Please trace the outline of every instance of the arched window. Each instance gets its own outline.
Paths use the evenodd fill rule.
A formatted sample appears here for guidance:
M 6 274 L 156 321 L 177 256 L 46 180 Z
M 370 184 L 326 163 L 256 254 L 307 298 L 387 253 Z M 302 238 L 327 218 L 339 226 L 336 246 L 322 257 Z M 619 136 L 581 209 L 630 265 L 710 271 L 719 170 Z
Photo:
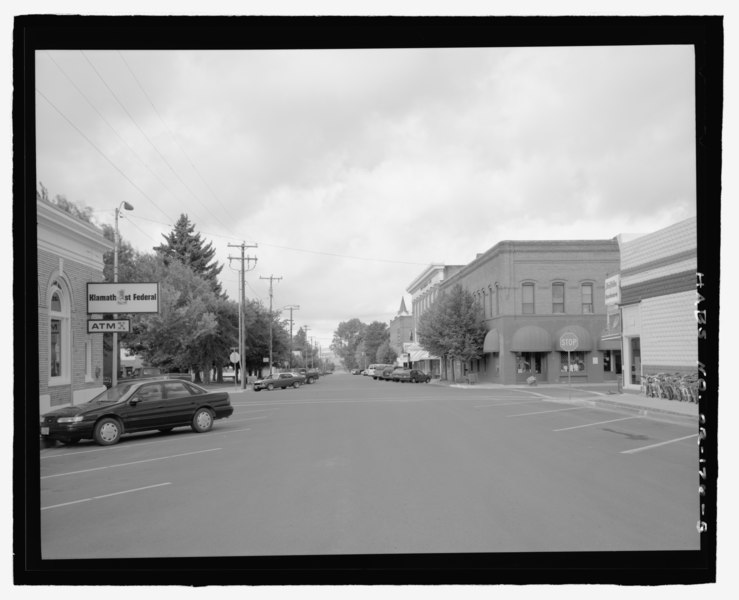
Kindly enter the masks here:
M 49 290 L 49 320 L 48 324 L 49 330 L 49 385 L 70 382 L 71 362 L 71 339 L 70 316 L 70 304 L 69 297 L 64 286 L 57 280 L 53 280 Z

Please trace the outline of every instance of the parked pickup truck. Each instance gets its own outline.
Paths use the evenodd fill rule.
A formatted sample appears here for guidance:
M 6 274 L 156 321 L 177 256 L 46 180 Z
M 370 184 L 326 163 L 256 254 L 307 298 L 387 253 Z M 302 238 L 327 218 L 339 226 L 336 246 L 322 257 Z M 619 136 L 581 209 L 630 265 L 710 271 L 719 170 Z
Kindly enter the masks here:
M 320 373 L 317 369 L 311 368 L 300 368 L 295 371 L 305 377 L 305 383 L 309 384 L 313 383 L 319 379 Z
M 274 373 L 261 379 L 256 380 L 253 385 L 254 391 L 259 391 L 265 389 L 270 391 L 276 388 L 283 388 L 292 387 L 297 388 L 301 386 L 306 380 L 300 373 Z

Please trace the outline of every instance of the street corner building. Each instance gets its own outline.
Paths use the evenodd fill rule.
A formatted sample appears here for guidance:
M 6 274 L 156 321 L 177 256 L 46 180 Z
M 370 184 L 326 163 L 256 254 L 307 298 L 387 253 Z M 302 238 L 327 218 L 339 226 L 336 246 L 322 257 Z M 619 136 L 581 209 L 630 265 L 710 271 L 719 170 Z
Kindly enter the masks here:
M 551 383 L 564 381 L 598 383 L 616 378 L 620 370 L 620 353 L 601 342 L 601 335 L 606 326 L 605 279 L 619 271 L 619 247 L 616 239 L 604 240 L 532 241 L 502 241 L 465 266 L 431 266 L 412 283 L 408 290 L 413 295 L 414 323 L 439 294 L 457 284 L 472 293 L 484 317 L 487 330 L 482 357 L 468 365 L 441 361 L 431 369 L 442 377 L 500 384 L 525 384 L 535 378 L 537 382 Z M 560 340 L 565 333 L 578 337 L 577 350 L 570 352 L 561 350 Z
M 37 199 L 38 291 L 39 408 L 41 414 L 53 408 L 87 401 L 104 389 L 103 372 L 103 336 L 98 333 L 88 334 L 87 329 L 87 299 L 87 283 L 103 281 L 104 253 L 113 249 L 113 242 L 107 240 L 98 228 L 77 218 L 46 201 Z

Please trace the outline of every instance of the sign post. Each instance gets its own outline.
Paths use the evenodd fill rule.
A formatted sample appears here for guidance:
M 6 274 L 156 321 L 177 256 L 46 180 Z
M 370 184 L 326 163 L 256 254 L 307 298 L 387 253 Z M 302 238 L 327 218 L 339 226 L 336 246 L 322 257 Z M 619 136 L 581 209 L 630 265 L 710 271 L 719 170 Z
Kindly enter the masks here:
M 559 342 L 560 348 L 565 351 L 567 351 L 567 361 L 569 398 L 571 399 L 571 367 L 570 352 L 576 351 L 579 346 L 579 339 L 575 333 L 571 332 L 566 332 L 561 335 Z
M 230 354 L 229 359 L 232 364 L 234 364 L 234 381 L 235 387 L 238 387 L 237 381 L 238 381 L 237 373 L 236 368 L 237 362 L 238 364 L 240 360 L 240 356 L 238 352 L 235 351 Z M 238 374 L 243 377 L 243 374 L 241 372 L 241 366 L 239 363 L 239 370 Z

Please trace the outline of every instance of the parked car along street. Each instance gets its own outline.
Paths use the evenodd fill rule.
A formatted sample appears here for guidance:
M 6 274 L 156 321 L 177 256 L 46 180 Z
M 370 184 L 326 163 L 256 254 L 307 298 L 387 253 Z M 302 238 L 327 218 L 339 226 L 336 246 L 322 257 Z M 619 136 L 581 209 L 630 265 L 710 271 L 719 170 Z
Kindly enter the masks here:
M 305 376 L 299 373 L 274 373 L 254 382 L 253 387 L 254 391 L 259 391 L 264 389 L 272 391 L 275 388 L 284 388 L 290 387 L 299 388 L 306 380 Z
M 189 426 L 197 433 L 208 431 L 212 428 L 214 420 L 228 417 L 234 412 L 228 393 L 220 391 L 210 392 L 192 383 L 176 379 L 149 379 L 135 382 L 129 381 L 110 388 L 86 403 L 58 409 L 44 414 L 40 419 L 41 437 L 46 440 L 56 440 L 66 444 L 74 444 L 83 439 L 93 439 L 100 445 L 117 444 L 122 434 L 148 430 L 171 431 L 174 427 Z

